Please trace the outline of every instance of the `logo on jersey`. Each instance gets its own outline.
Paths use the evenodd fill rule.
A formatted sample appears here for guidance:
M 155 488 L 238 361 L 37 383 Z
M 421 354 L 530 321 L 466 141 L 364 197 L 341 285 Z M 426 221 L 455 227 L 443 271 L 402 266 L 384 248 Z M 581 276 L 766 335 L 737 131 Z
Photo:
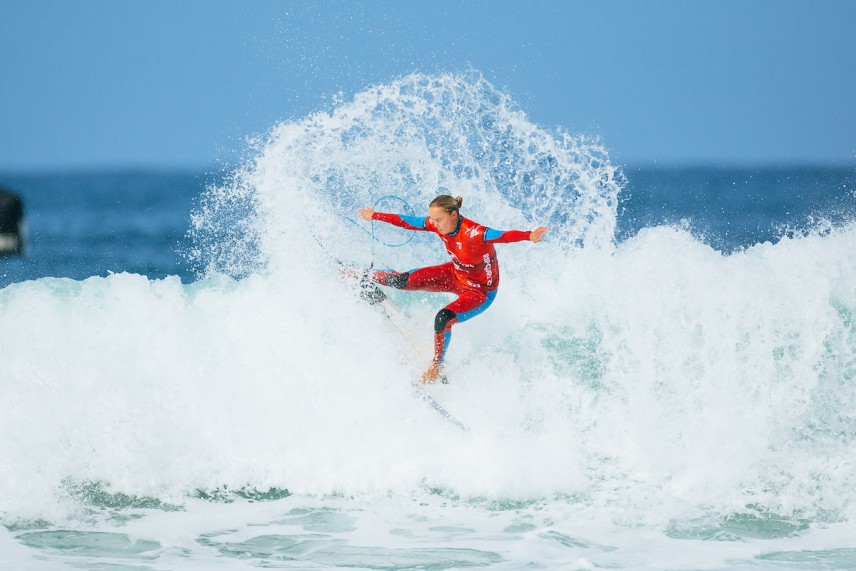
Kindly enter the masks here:
M 471 239 L 479 234 L 479 229 L 476 225 L 472 227 L 465 231 Z
M 485 275 L 487 279 L 487 285 L 492 285 L 493 281 L 493 270 L 489 254 L 485 254 L 483 258 Z
M 452 260 L 453 264 L 457 267 L 461 269 L 470 268 L 474 268 L 475 265 L 463 263 L 455 254 L 453 251 L 447 250 Z

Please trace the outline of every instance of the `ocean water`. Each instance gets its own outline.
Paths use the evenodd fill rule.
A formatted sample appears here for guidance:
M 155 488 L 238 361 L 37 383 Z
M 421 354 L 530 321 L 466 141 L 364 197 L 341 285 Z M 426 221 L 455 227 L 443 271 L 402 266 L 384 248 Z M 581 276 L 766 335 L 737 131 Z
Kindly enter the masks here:
M 26 198 L 29 248 L 24 258 L 0 258 L 0 568 L 128 570 L 285 568 L 290 569 L 856 569 L 856 179 L 852 166 L 674 167 L 615 164 L 600 139 L 535 126 L 518 105 L 475 73 L 408 76 L 338 101 L 310 116 L 276 125 L 256 139 L 246 161 L 219 172 L 0 173 L 0 182 Z M 404 269 L 445 261 L 436 238 L 356 220 L 356 207 L 420 212 L 438 192 L 463 195 L 465 215 L 497 228 L 551 227 L 544 243 L 499 245 L 503 285 L 489 312 L 456 328 L 447 359 L 451 383 L 428 390 L 471 430 L 462 432 L 413 395 L 410 384 L 430 358 L 431 323 L 444 295 L 390 292 L 404 315 L 394 327 L 339 273 L 339 263 Z

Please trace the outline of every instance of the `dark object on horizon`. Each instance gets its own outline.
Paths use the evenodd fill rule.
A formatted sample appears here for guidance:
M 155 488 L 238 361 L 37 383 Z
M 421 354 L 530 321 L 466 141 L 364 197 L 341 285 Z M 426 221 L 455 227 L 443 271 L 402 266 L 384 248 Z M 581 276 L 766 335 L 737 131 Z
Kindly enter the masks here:
M 24 212 L 23 203 L 20 197 L 0 187 L 0 255 L 21 255 L 24 250 Z

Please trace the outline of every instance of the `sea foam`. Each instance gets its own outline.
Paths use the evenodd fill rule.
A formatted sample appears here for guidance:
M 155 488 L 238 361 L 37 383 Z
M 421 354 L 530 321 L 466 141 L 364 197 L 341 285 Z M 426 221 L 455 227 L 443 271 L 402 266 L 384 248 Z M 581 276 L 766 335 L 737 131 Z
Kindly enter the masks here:
M 223 184 L 209 188 L 192 214 L 193 260 L 202 274 L 193 284 L 121 274 L 84 280 L 42 279 L 0 289 L 0 318 L 5 330 L 0 385 L 0 505 L 5 519 L 53 517 L 66 512 L 81 484 L 177 504 L 189 495 L 225 489 L 281 489 L 306 495 L 391 496 L 431 493 L 480 501 L 534 501 L 549 497 L 579 514 L 605 514 L 616 521 L 657 524 L 751 511 L 827 521 L 854 517 L 856 329 L 856 226 L 813 231 L 725 255 L 678 228 L 656 226 L 615 244 L 616 210 L 624 178 L 599 142 L 535 126 L 509 98 L 476 74 L 414 75 L 369 90 L 305 119 L 282 123 L 258 141 L 256 153 Z M 446 261 L 436 238 L 410 234 L 356 219 L 357 207 L 423 212 L 432 197 L 445 192 L 464 197 L 464 215 L 498 229 L 550 226 L 545 242 L 498 245 L 503 281 L 496 302 L 484 315 L 456 327 L 447 359 L 451 384 L 432 389 L 434 395 L 473 429 L 464 434 L 411 395 L 410 384 L 429 360 L 433 315 L 449 298 L 438 294 L 390 292 L 405 314 L 403 336 L 342 277 L 339 264 L 407 269 Z

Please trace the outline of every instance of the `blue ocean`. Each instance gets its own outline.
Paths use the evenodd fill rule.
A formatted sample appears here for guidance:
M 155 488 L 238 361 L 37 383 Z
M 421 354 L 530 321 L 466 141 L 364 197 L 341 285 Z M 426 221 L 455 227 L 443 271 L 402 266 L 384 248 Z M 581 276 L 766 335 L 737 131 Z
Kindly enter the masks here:
M 38 570 L 385 569 L 856 569 L 856 172 L 852 165 L 686 166 L 621 164 L 610 157 L 608 140 L 536 125 L 509 95 L 471 73 L 411 75 L 370 88 L 254 138 L 242 161 L 215 171 L 130 170 L 0 173 L 0 186 L 16 191 L 25 202 L 27 243 L 24 256 L 0 258 L 0 569 Z M 430 361 L 433 315 L 449 298 L 441 294 L 388 291 L 400 314 L 394 327 L 341 272 L 341 265 L 406 269 L 447 261 L 436 237 L 357 219 L 357 207 L 420 215 L 437 194 L 464 196 L 464 215 L 497 229 L 551 228 L 542 243 L 499 244 L 502 285 L 490 311 L 456 327 L 446 361 L 451 382 L 426 389 L 470 430 L 462 431 L 413 394 L 412 382 Z

